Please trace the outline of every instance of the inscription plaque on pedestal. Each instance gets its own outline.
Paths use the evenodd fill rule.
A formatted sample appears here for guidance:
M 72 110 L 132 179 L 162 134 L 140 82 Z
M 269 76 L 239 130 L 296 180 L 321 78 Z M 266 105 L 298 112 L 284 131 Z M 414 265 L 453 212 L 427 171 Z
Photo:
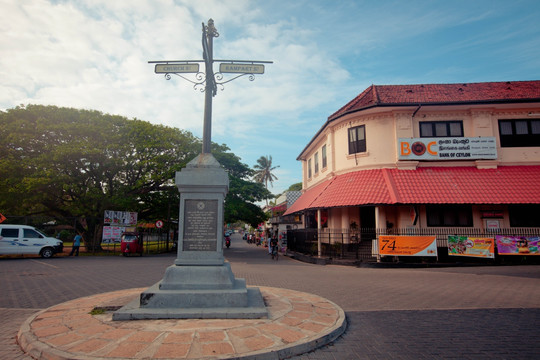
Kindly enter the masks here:
M 217 251 L 217 234 L 218 200 L 190 199 L 185 199 L 184 209 L 183 251 Z

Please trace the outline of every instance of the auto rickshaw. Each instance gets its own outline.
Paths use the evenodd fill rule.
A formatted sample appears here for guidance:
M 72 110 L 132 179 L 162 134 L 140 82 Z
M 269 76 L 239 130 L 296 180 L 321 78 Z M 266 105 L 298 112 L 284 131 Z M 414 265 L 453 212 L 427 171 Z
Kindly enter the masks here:
M 124 232 L 121 237 L 121 251 L 123 256 L 127 256 L 131 254 L 135 254 L 138 253 L 142 257 L 143 251 L 143 242 L 141 238 L 138 233 L 134 232 Z

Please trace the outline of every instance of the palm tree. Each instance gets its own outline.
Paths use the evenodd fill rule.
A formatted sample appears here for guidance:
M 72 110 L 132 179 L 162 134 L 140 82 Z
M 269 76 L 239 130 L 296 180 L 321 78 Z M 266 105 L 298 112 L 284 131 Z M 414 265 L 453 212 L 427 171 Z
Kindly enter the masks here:
M 262 156 L 257 160 L 257 164 L 254 165 L 255 173 L 254 180 L 260 183 L 264 183 L 267 190 L 268 190 L 268 181 L 272 185 L 273 181 L 279 179 L 271 172 L 280 166 L 272 166 L 272 156 Z M 268 206 L 268 199 L 265 200 Z

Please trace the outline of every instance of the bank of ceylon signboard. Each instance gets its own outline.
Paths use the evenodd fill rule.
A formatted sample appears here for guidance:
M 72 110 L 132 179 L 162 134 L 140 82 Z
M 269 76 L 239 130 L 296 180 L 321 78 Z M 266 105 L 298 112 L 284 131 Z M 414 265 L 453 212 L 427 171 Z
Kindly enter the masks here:
M 494 137 L 454 137 L 450 138 L 446 137 L 444 138 L 398 138 L 398 144 L 399 160 L 455 160 L 488 159 L 497 159 L 496 141 Z

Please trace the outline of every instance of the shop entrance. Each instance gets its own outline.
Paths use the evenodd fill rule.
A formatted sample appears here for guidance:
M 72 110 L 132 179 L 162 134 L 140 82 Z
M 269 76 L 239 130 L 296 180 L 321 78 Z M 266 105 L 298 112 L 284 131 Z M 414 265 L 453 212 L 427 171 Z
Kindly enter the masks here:
M 371 245 L 371 240 L 375 239 L 376 237 L 375 209 L 375 207 L 371 206 L 364 207 L 360 207 L 360 238 L 361 242 L 369 242 Z

